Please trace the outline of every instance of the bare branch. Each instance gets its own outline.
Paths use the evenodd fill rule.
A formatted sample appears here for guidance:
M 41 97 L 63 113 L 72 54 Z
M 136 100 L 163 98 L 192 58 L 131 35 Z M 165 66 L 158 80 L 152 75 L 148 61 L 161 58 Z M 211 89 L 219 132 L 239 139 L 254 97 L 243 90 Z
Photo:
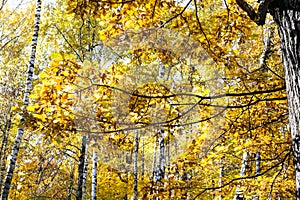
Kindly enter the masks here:
M 258 25 L 264 25 L 265 23 L 266 16 L 269 6 L 272 1 L 273 0 L 263 0 L 259 2 L 261 2 L 258 9 L 257 14 L 254 9 L 251 5 L 250 5 L 244 0 L 236 0 L 236 2 L 240 7 L 241 8 L 245 11 L 250 18 L 252 20 Z
M 244 0 L 236 0 L 236 2 L 240 7 L 241 8 L 247 13 L 251 20 L 256 21 L 258 20 L 258 16 L 256 12 L 255 11 L 252 6 L 251 6 Z

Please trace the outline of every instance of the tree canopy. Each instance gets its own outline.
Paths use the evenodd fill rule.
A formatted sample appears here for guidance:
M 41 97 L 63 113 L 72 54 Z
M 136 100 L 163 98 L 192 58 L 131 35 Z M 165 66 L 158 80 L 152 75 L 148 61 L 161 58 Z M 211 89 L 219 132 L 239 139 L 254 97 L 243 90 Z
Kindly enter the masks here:
M 299 145 L 299 97 L 299 31 L 299 3 L 291 1 L 217 0 L 213 1 L 191 0 L 187 1 L 165 0 L 74 0 L 43 2 L 38 0 L 22 6 L 13 5 L 6 1 L 0 2 L 0 39 L 0 97 L 1 101 L 0 116 L 0 186 L 2 199 L 182 199 L 279 199 L 300 198 Z

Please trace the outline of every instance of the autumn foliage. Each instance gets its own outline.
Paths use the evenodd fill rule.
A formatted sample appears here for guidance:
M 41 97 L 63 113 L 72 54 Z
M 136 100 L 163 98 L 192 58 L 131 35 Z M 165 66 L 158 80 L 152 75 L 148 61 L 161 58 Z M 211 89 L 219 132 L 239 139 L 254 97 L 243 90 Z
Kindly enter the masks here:
M 291 152 L 291 138 L 288 125 L 288 112 L 278 36 L 272 18 L 267 18 L 265 27 L 257 27 L 232 0 L 222 1 L 181 1 L 166 0 L 146 1 L 142 0 L 130 1 L 65 0 L 50 4 L 44 3 L 35 73 L 34 87 L 30 95 L 30 104 L 23 109 L 20 100 L 21 87 L 23 83 L 23 67 L 28 55 L 24 51 L 29 45 L 29 36 L 23 35 L 34 16 L 29 14 L 31 6 L 13 11 L 6 7 L 2 8 L 1 17 L 2 30 L 0 47 L 1 131 L 0 183 L 1 187 L 7 170 L 6 159 L 12 146 L 14 133 L 19 126 L 25 126 L 25 137 L 22 144 L 10 193 L 10 199 L 76 199 L 77 183 L 82 173 L 83 181 L 82 190 L 84 199 L 90 199 L 92 191 L 93 152 L 97 152 L 96 193 L 97 199 L 232 199 L 245 198 L 274 199 L 292 198 L 295 191 L 293 160 Z M 82 137 L 87 138 L 86 151 L 82 150 Z M 137 181 L 133 170 L 135 162 L 139 168 Z M 138 185 L 138 197 L 134 196 L 135 180 Z M 26 119 L 21 125 L 17 119 L 24 114 Z M 256 1 L 249 1 L 257 8 Z M 137 140 L 139 150 L 135 150 Z M 18 23 L 22 18 L 26 22 Z M 81 163 L 83 171 L 79 170 Z

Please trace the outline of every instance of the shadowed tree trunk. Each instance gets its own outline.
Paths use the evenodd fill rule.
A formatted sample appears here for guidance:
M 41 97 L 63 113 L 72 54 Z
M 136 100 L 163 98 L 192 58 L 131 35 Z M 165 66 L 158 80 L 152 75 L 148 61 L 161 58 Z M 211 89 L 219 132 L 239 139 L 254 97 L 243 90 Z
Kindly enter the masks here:
M 25 85 L 26 86 L 24 94 L 23 107 L 23 112 L 25 112 L 26 112 L 26 108 L 29 103 L 29 95 L 32 89 L 33 76 L 34 70 L 34 66 L 36 51 L 40 22 L 41 8 L 41 0 L 37 0 L 36 2 L 36 6 L 34 28 L 32 40 L 30 57 L 29 61 L 28 66 Z M 2 191 L 2 200 L 7 200 L 8 198 L 9 193 L 14 172 L 21 141 L 23 136 L 24 130 L 24 125 L 23 125 L 18 129 L 15 142 L 12 151 L 9 165 L 4 184 L 4 187 Z M 24 124 L 25 118 L 23 113 L 23 114 L 20 119 L 20 124 Z
M 298 200 L 300 199 L 300 109 L 299 111 L 300 103 L 300 37 L 300 14 L 299 10 L 300 6 L 300 1 L 291 0 L 289 1 L 282 1 L 287 5 L 279 5 L 279 8 L 274 8 L 271 12 L 278 27 L 281 43 L 282 55 L 285 74 L 289 111 L 289 122 L 292 138 L 292 146 L 294 158 L 294 163 L 296 179 L 296 196 Z
M 80 155 L 79 159 L 78 170 L 78 185 L 76 195 L 76 200 L 81 200 L 83 195 L 83 188 L 84 170 L 84 165 L 86 150 L 87 140 L 86 136 L 82 136 L 82 143 Z
M 288 103 L 289 117 L 289 123 L 292 139 L 292 147 L 294 159 L 295 176 L 296 184 L 296 196 L 297 200 L 300 200 L 300 108 L 299 110 L 300 104 L 300 0 L 262 0 L 257 13 L 254 10 L 245 0 L 236 0 L 237 4 L 247 13 L 249 17 L 259 25 L 263 25 L 265 22 L 265 17 L 268 11 L 273 17 L 275 22 L 276 22 L 280 38 L 282 54 L 283 64 L 284 68 Z

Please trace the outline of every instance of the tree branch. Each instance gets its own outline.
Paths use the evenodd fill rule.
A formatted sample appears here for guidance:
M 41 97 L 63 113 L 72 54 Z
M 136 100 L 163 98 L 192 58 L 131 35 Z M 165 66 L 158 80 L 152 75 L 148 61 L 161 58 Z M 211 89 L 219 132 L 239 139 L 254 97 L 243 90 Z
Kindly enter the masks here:
M 251 5 L 250 5 L 244 0 L 236 0 L 236 2 L 239 6 L 241 8 L 245 11 L 250 18 L 252 20 L 258 25 L 264 25 L 265 23 L 266 16 L 270 3 L 274 0 L 261 0 L 261 2 L 258 9 L 257 14 L 254 9 Z
M 258 17 L 257 13 L 255 11 L 252 6 L 251 6 L 244 0 L 236 0 L 236 2 L 239 6 L 239 7 L 245 11 L 250 18 L 251 20 L 256 21 L 257 21 Z
M 288 153 L 285 155 L 283 159 L 271 167 L 265 170 L 265 171 L 258 175 L 252 175 L 243 177 L 239 177 L 231 180 L 221 186 L 217 187 L 209 187 L 205 188 L 200 192 L 192 198 L 193 200 L 197 198 L 204 193 L 208 191 L 220 189 L 230 185 L 231 184 L 237 181 L 241 180 L 257 178 L 257 177 L 262 176 L 272 170 L 277 168 L 278 167 L 283 164 L 290 155 L 291 151 L 291 148 Z

